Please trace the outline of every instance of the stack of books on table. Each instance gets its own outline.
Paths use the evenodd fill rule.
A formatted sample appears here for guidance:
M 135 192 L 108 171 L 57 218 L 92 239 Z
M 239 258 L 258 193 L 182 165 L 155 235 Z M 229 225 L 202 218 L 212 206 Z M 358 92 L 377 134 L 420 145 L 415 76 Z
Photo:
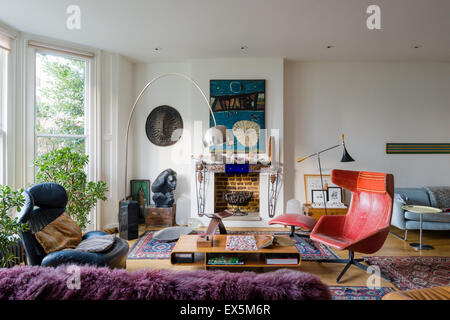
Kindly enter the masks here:
M 266 254 L 266 264 L 273 265 L 294 265 L 299 263 L 298 258 L 298 257 L 294 255 L 284 254 Z

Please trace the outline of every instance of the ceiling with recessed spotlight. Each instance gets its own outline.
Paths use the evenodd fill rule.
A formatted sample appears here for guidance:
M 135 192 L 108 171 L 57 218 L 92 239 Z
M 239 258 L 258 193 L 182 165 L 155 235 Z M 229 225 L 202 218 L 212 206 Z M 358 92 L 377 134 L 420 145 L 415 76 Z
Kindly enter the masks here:
M 0 21 L 24 32 L 58 39 L 119 53 L 141 62 L 182 60 L 187 59 L 236 57 L 282 57 L 287 59 L 308 61 L 325 60 L 355 61 L 362 60 L 419 60 L 450 61 L 450 0 L 246 0 L 43 0 L 0 0 Z M 381 30 L 369 30 L 366 25 L 368 5 L 377 4 L 381 10 Z M 80 29 L 69 30 L 65 24 L 70 15 L 66 12 L 69 5 L 75 5 L 81 9 Z

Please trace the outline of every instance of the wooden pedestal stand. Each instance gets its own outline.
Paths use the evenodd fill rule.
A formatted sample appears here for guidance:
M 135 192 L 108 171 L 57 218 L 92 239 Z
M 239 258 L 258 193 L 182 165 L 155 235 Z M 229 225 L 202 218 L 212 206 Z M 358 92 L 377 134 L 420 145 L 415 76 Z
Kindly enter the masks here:
M 159 208 L 152 206 L 146 207 L 145 212 L 145 223 L 146 227 L 169 227 L 175 225 L 176 209 L 175 203 L 172 208 Z

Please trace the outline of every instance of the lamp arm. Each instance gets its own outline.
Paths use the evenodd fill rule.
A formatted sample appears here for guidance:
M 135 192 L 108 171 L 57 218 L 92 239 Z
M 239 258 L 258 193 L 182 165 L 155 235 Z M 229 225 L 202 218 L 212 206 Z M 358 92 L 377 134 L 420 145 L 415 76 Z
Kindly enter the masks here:
M 180 73 L 166 73 L 156 77 L 149 81 L 141 91 L 135 101 L 132 107 L 128 120 L 126 133 L 125 140 L 125 172 L 124 174 L 125 178 L 124 187 L 125 187 L 124 191 L 125 195 L 124 196 L 124 200 L 126 200 L 127 188 L 127 172 L 128 150 L 128 141 L 129 131 L 133 114 L 134 114 L 135 109 L 142 96 L 151 84 L 160 79 L 169 76 L 179 76 L 186 79 L 192 83 L 200 92 L 207 105 L 208 106 L 215 126 L 217 126 L 216 119 L 209 101 L 205 94 L 196 81 L 184 74 Z
M 343 143 L 336 145 L 322 150 L 316 153 L 320 154 L 333 149 L 340 147 L 342 144 Z
M 322 150 L 314 153 L 305 157 L 297 159 L 297 162 L 301 162 L 301 161 L 305 160 L 314 156 L 318 156 L 323 153 L 330 150 L 340 147 L 343 143 L 336 145 Z

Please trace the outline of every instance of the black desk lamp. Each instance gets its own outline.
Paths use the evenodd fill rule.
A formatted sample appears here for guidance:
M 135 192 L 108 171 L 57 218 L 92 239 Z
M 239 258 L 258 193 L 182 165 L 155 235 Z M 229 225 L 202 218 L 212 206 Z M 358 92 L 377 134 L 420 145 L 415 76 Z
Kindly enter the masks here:
M 345 146 L 344 135 L 343 133 L 341 136 L 342 142 L 339 144 L 322 150 L 305 157 L 299 158 L 295 161 L 300 162 L 317 155 L 318 162 L 320 174 L 321 183 L 324 200 L 324 203 L 325 215 L 327 215 L 326 198 L 326 196 L 324 188 L 322 171 L 320 158 L 320 154 L 321 154 L 327 151 L 337 148 L 341 146 L 343 147 L 343 154 L 341 160 L 341 162 L 351 162 L 355 161 L 349 154 Z

